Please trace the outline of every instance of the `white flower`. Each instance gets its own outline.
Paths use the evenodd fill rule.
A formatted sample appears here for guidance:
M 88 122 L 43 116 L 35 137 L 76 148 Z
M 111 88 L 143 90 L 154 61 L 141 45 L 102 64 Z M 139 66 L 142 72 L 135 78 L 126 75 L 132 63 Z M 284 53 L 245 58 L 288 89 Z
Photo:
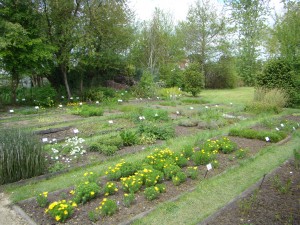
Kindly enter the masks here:
M 73 97 L 70 97 L 70 100 L 73 100 Z
M 79 130 L 75 128 L 73 131 L 74 133 L 75 134 L 79 133 Z
M 35 110 L 36 108 L 38 111 L 39 107 L 40 106 L 35 106 Z
M 231 103 L 230 101 L 230 105 L 233 105 L 232 101 Z
M 122 97 L 124 94 L 125 93 L 121 93 Z
M 155 113 L 155 117 L 158 117 L 158 115 L 159 114 Z
M 113 120 L 109 120 L 108 122 L 109 124 L 113 124 Z
M 218 107 L 218 105 L 215 105 L 215 107 Z
M 14 110 L 12 109 L 8 111 L 11 113 L 14 113 Z
M 64 99 L 64 96 L 61 96 L 62 99 Z
M 270 140 L 270 138 L 269 137 L 265 137 L 265 139 L 268 143 Z
M 140 100 L 143 100 L 141 97 Z
M 59 107 L 60 108 L 64 107 L 60 104 Z
M 280 130 L 278 127 L 274 128 L 278 131 Z
M 204 107 L 207 109 L 210 107 L 206 106 Z
M 96 104 L 99 104 L 99 101 L 96 101 Z
M 22 101 L 25 101 L 27 99 L 23 98 Z
M 121 103 L 124 101 L 122 99 L 118 99 L 118 102 Z
M 57 156 L 55 158 L 57 161 L 59 157 Z
M 48 142 L 48 138 L 42 138 L 42 142 Z
M 191 106 L 190 109 L 193 110 L 195 108 Z
M 160 99 L 160 97 L 157 97 L 157 99 Z
M 176 111 L 176 114 L 179 115 L 181 113 L 178 111 Z
M 293 126 L 293 130 L 296 130 L 295 126 L 294 128 Z
M 139 116 L 140 121 L 141 120 L 145 120 L 145 117 L 143 116 Z
M 284 124 L 283 123 L 279 124 L 282 126 L 280 127 L 284 127 Z
M 83 103 L 81 102 L 79 104 L 81 107 Z

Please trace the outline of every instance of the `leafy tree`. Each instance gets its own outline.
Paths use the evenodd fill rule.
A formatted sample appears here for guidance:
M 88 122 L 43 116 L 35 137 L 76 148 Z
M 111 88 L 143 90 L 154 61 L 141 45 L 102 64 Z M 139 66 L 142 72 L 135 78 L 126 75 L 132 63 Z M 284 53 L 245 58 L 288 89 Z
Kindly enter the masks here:
M 235 23 L 238 33 L 238 64 L 237 62 L 239 75 L 243 78 L 245 84 L 250 86 L 254 85 L 255 81 L 255 77 L 257 73 L 258 69 L 257 59 L 259 55 L 259 48 L 261 41 L 262 33 L 266 26 L 265 24 L 266 18 L 268 14 L 268 6 L 269 0 L 225 0 L 226 4 L 230 7 L 231 13 L 232 18 Z
M 184 72 L 184 81 L 185 87 L 184 85 L 184 90 L 188 92 L 191 92 L 193 96 L 196 96 L 201 91 L 204 86 L 204 78 L 202 73 L 200 69 L 198 64 L 191 64 Z
M 220 45 L 221 35 L 223 34 L 225 26 L 224 19 L 219 15 L 218 15 L 216 10 L 209 0 L 198 0 L 195 5 L 190 7 L 187 17 L 187 22 L 183 22 L 179 25 L 178 30 L 184 38 L 185 48 L 192 61 L 197 63 L 201 66 L 201 70 L 205 77 L 208 75 L 206 66 L 208 62 L 215 59 L 219 55 L 218 46 Z
M 11 82 L 11 100 L 14 104 L 16 101 L 16 91 L 18 87 L 20 79 L 25 75 L 30 75 L 35 72 L 40 73 L 45 69 L 45 62 L 52 57 L 52 48 L 44 42 L 44 39 L 40 36 L 39 29 L 40 26 L 39 21 L 40 15 L 38 11 L 38 4 L 34 1 L 27 0 L 21 1 L 13 1 L 5 0 L 0 5 L 0 66 L 9 74 Z

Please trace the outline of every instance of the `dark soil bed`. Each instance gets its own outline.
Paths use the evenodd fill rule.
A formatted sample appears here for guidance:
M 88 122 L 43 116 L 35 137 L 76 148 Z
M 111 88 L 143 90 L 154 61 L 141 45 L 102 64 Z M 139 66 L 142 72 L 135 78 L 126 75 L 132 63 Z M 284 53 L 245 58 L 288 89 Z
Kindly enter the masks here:
M 266 178 L 262 184 L 249 193 L 243 198 L 237 200 L 227 206 L 220 212 L 203 222 L 202 225 L 244 225 L 259 225 L 263 224 L 268 225 L 282 225 L 286 224 L 295 225 L 300 225 L 300 169 L 296 170 L 293 161 L 289 161 L 280 167 Z
M 118 207 L 119 209 L 117 213 L 111 217 L 103 217 L 95 224 L 117 224 L 129 221 L 135 216 L 152 209 L 162 202 L 168 201 L 173 198 L 175 198 L 185 192 L 190 190 L 203 180 L 206 172 L 206 166 L 199 166 L 200 173 L 200 177 L 195 180 L 188 179 L 187 181 L 179 186 L 174 186 L 171 181 L 167 181 L 163 182 L 167 185 L 167 192 L 162 194 L 157 200 L 151 201 L 146 200 L 142 191 L 137 193 L 135 204 L 128 208 L 124 207 L 122 201 L 123 192 L 120 187 L 120 183 L 118 181 L 119 190 L 117 194 L 116 194 L 108 198 L 114 199 L 119 203 Z M 39 224 L 47 225 L 48 224 L 55 224 L 54 220 L 44 213 L 44 208 L 39 207 L 34 199 L 29 199 L 19 203 L 19 206 L 35 221 Z M 71 218 L 67 222 L 66 224 L 93 224 L 88 218 L 88 213 L 98 207 L 104 196 L 99 196 L 98 198 L 84 205 L 80 205 Z M 236 142 L 239 148 L 248 148 L 248 156 L 254 155 L 262 148 L 269 144 L 263 141 L 234 137 L 229 137 L 232 141 Z M 207 178 L 217 175 L 230 167 L 238 164 L 238 160 L 234 158 L 234 154 L 229 155 L 219 154 L 217 159 L 220 165 L 219 167 L 212 170 L 207 174 Z M 49 196 L 50 201 L 61 200 L 63 195 L 64 197 L 71 198 L 69 191 L 72 189 L 66 189 L 54 193 L 50 193 Z M 107 181 L 103 178 L 102 185 Z M 193 165 L 190 161 L 191 167 Z

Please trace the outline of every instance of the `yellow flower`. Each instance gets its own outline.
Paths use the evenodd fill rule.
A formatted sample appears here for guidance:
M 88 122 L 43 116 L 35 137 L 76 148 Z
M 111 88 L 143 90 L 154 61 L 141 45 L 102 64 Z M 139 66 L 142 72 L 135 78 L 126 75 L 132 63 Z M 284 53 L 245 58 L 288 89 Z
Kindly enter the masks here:
M 66 209 L 64 212 L 65 215 L 68 215 L 68 211 Z
M 123 195 L 126 197 L 129 195 L 126 193 Z
M 55 220 L 58 221 L 62 218 L 61 217 L 57 215 L 56 217 L 55 215 Z
M 43 192 L 43 194 L 46 198 L 48 194 L 48 192 Z
M 103 200 L 104 202 L 107 201 L 107 198 L 104 198 Z
M 84 172 L 84 176 L 87 176 L 88 175 L 87 171 L 85 174 Z
M 117 188 L 114 189 L 117 193 L 118 189 Z
M 77 205 L 74 201 L 72 204 L 73 207 L 77 207 Z
M 54 202 L 49 205 L 49 209 L 52 210 L 58 203 L 59 202 Z
M 94 172 L 90 172 L 91 176 L 93 173 Z
M 87 180 L 85 183 L 86 185 L 90 183 L 88 182 Z
M 110 193 L 105 193 L 105 196 L 108 196 L 109 194 Z
M 69 193 L 73 195 L 75 194 L 75 190 L 71 190 Z
M 49 209 L 45 209 L 45 213 L 48 213 Z
M 92 196 L 96 193 L 93 191 L 91 191 L 90 194 Z

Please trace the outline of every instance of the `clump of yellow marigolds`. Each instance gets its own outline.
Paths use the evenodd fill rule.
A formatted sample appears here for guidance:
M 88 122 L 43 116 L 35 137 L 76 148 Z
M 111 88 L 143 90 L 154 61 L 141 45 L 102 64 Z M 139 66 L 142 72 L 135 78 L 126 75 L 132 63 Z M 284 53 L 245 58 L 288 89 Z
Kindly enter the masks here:
M 46 207 L 48 204 L 49 203 L 48 198 L 48 192 L 44 192 L 42 193 L 41 193 L 36 196 L 36 200 L 39 206 L 42 207 Z
M 106 196 L 115 194 L 118 190 L 118 189 L 115 183 L 111 182 L 107 182 L 105 186 L 104 187 L 104 195 Z
M 56 201 L 51 203 L 45 211 L 45 213 L 47 213 L 48 214 L 58 222 L 64 222 L 73 214 L 75 206 L 76 208 L 77 206 L 77 204 L 76 203 L 71 201 L 62 200 L 60 201 Z
M 118 208 L 117 204 L 115 200 L 111 200 L 111 199 L 104 198 L 100 203 L 99 207 L 96 208 L 96 211 L 99 211 L 101 215 L 106 216 L 112 216 L 118 209 Z

